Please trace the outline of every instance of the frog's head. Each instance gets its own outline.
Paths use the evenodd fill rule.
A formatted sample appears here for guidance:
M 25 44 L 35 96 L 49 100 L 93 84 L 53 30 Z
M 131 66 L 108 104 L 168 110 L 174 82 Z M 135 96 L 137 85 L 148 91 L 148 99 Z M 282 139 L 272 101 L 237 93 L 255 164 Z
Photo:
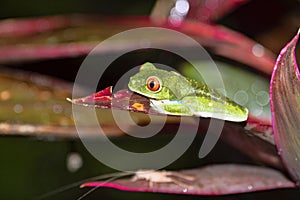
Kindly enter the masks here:
M 179 74 L 175 72 L 171 72 L 164 70 L 156 68 L 152 63 L 147 62 L 141 66 L 139 72 L 134 75 L 130 79 L 128 86 L 131 91 L 132 91 L 150 98 L 162 100 L 163 99 L 180 99 L 183 95 L 187 93 L 190 85 L 188 81 L 184 77 Z M 181 88 L 176 88 L 179 86 Z

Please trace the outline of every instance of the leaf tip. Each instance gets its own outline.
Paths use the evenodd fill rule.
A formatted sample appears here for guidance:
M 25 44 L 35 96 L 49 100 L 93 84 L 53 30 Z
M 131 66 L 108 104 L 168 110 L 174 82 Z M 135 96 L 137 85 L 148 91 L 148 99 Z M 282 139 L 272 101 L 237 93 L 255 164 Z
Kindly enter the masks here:
M 70 98 L 66 98 L 67 101 L 73 103 L 72 99 Z

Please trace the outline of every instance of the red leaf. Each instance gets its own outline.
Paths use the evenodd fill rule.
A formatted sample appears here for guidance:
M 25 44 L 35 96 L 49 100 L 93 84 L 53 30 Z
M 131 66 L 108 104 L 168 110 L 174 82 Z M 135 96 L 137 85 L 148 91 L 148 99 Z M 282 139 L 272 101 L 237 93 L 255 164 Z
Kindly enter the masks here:
M 80 98 L 74 99 L 66 99 L 69 101 L 75 104 L 77 104 L 85 106 L 93 105 L 94 106 L 104 108 L 110 108 L 112 96 L 111 90 L 112 92 L 112 87 L 110 86 L 98 92 L 88 96 Z
M 249 65 L 265 73 L 270 74 L 274 65 L 274 57 L 272 53 L 262 47 L 264 54 L 257 56 L 252 52 L 257 43 L 249 38 L 239 33 L 221 26 L 185 20 L 180 26 L 173 26 L 168 20 L 162 19 L 157 19 L 153 20 L 149 17 L 104 17 L 85 15 L 70 15 L 68 16 L 58 16 L 27 19 L 15 19 L 0 21 L 0 63 L 20 62 L 36 60 L 52 59 L 73 57 L 87 55 L 98 43 L 109 35 L 113 35 L 124 30 L 146 26 L 161 27 L 177 30 L 193 37 L 202 45 L 209 48 L 214 53 Z M 139 47 L 139 42 L 129 42 L 125 40 L 116 44 L 106 46 L 100 53 L 115 52 L 121 49 L 125 49 L 132 45 Z M 244 0 L 232 0 L 228 2 L 226 1 L 221 5 L 232 7 L 235 3 Z M 72 30 L 72 40 L 61 36 L 64 32 Z M 176 43 L 172 38 L 168 38 L 169 40 L 165 42 L 175 46 L 184 45 Z M 161 39 L 154 35 L 153 42 Z M 72 27 L 77 27 L 73 31 Z M 42 32 L 48 34 L 39 34 Z M 91 40 L 87 38 L 95 38 Z
M 233 10 L 242 5 L 248 2 L 250 0 L 217 0 L 219 1 L 211 0 L 207 0 L 205 1 L 190 1 L 190 9 L 188 14 L 187 17 L 194 20 L 196 19 L 197 20 L 208 23 L 219 19 Z
M 172 172 L 166 177 L 170 177 L 174 180 L 171 182 L 155 182 L 149 183 L 149 181 L 143 180 L 134 180 L 129 178 L 116 180 L 108 182 L 91 182 L 85 183 L 80 187 L 104 187 L 115 188 L 121 190 L 139 192 L 155 192 L 179 194 L 200 195 L 220 195 L 249 192 L 280 188 L 291 188 L 295 187 L 294 183 L 285 178 L 281 173 L 272 169 L 263 167 L 242 165 L 225 164 L 223 165 L 211 165 L 201 168 L 187 170 L 183 170 L 176 172 Z M 188 176 L 187 180 L 181 176 Z M 163 175 L 166 171 L 160 171 Z
M 297 35 L 282 49 L 276 63 L 272 76 L 270 94 L 271 92 L 271 101 L 272 121 L 275 139 L 279 154 L 280 154 L 286 166 L 286 167 L 293 179 L 299 183 L 300 179 L 300 122 L 300 81 L 299 83 L 300 76 L 298 67 L 296 61 L 295 50 L 300 30 Z
M 226 122 L 221 137 L 222 140 L 234 147 L 238 150 L 243 152 L 247 155 L 256 160 L 264 163 L 276 168 L 283 170 L 284 168 L 274 146 L 273 137 L 273 133 L 270 122 L 264 122 L 250 117 L 247 122 L 247 125 L 244 129 L 243 124 Z M 76 99 L 70 100 L 72 103 L 84 106 L 89 106 L 103 108 L 111 108 L 128 111 L 136 112 L 140 112 L 148 114 L 161 115 L 150 109 L 149 99 L 127 90 L 122 90 L 118 91 L 112 95 L 110 92 L 112 87 L 109 87 L 92 95 Z M 201 119 L 201 123 L 199 125 L 199 130 L 206 130 L 209 123 L 209 119 Z M 253 134 L 257 136 L 259 137 L 253 137 Z
M 71 102 L 75 104 L 86 106 L 93 106 L 103 108 L 112 108 L 117 109 L 137 112 L 141 112 L 149 114 L 151 113 L 154 114 L 154 111 L 150 110 L 150 108 L 149 99 L 139 95 L 127 90 L 122 90 L 115 92 L 117 93 L 112 94 L 112 86 L 106 88 L 105 89 L 91 95 L 80 98 L 74 99 L 67 99 Z
M 54 17 L 44 17 L 28 19 L 8 19 L 0 21 L 0 36 L 9 36 L 7 37 L 16 36 L 20 36 L 31 35 L 43 32 L 52 31 L 61 28 L 65 27 L 71 23 L 70 18 L 68 18 L 61 16 L 56 16 Z

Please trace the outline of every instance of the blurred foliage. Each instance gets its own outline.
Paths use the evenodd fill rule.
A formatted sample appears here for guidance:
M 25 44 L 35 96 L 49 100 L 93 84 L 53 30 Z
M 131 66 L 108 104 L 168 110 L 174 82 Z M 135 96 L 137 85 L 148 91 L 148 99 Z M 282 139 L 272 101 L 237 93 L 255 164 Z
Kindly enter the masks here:
M 38 75 L 19 73 L 14 74 L 6 73 L 2 72 L 0 75 L 0 99 L 1 105 L 0 122 L 22 124 L 38 124 L 64 126 L 72 126 L 74 123 L 71 117 L 71 105 L 65 99 L 71 95 L 71 85 L 69 85 L 69 90 L 59 89 L 52 84 L 50 80 L 55 81 L 47 77 L 42 77 Z M 56 84 L 61 84 L 62 87 L 65 83 L 61 83 L 57 82 Z M 34 80 L 40 82 L 40 84 L 34 83 Z
M 115 1 L 101 0 L 64 0 L 58 1 L 38 0 L 40 1 L 34 0 L 25 1 L 17 0 L 2 0 L 1 3 L 0 14 L 0 18 L 23 17 L 30 17 L 37 16 L 52 15 L 74 13 L 90 13 L 105 15 L 145 15 L 149 14 L 155 2 L 155 0 L 140 1 L 130 0 Z

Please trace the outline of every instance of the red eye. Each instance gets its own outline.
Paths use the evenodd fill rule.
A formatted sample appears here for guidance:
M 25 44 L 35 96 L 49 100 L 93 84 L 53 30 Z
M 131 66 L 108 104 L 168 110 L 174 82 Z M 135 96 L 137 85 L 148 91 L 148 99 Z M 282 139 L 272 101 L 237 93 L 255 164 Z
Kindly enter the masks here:
M 155 77 L 149 77 L 146 82 L 147 87 L 150 91 L 157 92 L 161 89 L 161 84 L 159 79 Z

